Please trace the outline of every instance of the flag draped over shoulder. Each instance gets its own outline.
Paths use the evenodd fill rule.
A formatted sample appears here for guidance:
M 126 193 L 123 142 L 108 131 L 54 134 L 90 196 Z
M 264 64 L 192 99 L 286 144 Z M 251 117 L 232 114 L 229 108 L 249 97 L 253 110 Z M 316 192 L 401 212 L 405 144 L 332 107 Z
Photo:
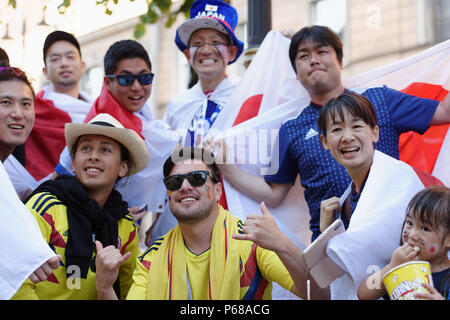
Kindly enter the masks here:
M 306 91 L 297 80 L 289 60 L 288 51 L 290 40 L 275 31 L 271 31 L 266 37 L 241 81 L 238 88 L 229 102 L 230 105 L 242 105 L 233 113 L 221 114 L 216 121 L 223 121 L 231 124 L 238 123 L 239 117 L 253 100 L 261 102 L 256 116 L 214 136 L 216 140 L 222 138 L 230 145 L 233 159 L 242 169 L 256 175 L 273 174 L 277 167 L 278 145 L 275 136 L 282 123 L 299 115 L 310 100 Z M 450 87 L 450 40 L 410 57 L 363 74 L 343 80 L 346 88 L 359 88 L 383 85 L 417 96 L 443 100 Z M 413 133 L 406 133 L 401 136 L 400 145 L 400 159 L 428 173 L 432 173 L 447 185 L 450 185 L 450 133 L 447 126 L 431 127 L 423 136 Z M 303 196 L 303 189 L 297 180 L 284 202 L 270 211 L 306 244 L 310 243 L 309 218 L 308 209 Z M 224 181 L 229 210 L 233 212 L 252 213 L 259 212 L 259 203 L 247 197 Z
M 51 174 L 58 163 L 60 154 L 65 146 L 64 129 L 65 123 L 80 122 L 83 120 L 92 104 L 91 99 L 85 94 L 81 94 L 86 101 L 74 98 L 68 95 L 54 92 L 53 87 L 50 85 L 36 95 L 35 108 L 36 115 L 33 129 L 25 144 L 26 160 L 26 169 L 36 180 L 40 180 Z
M 407 205 L 413 196 L 418 192 L 429 186 L 443 184 L 437 179 L 383 153 L 375 151 L 372 165 L 363 190 L 346 232 L 339 234 L 329 240 L 326 253 L 346 274 L 331 284 L 331 299 L 357 299 L 356 292 L 362 281 L 373 273 L 374 265 L 380 269 L 389 263 L 393 251 L 400 246 L 401 230 L 405 219 Z M 342 204 L 350 191 L 351 185 L 341 198 Z
M 349 88 L 358 87 L 366 87 L 384 85 L 414 96 L 436 100 L 443 101 L 450 89 L 450 39 L 424 51 L 389 65 L 381 67 L 369 72 L 344 80 L 344 85 Z M 405 133 L 401 135 L 399 144 L 400 160 L 404 161 L 416 168 L 436 176 L 446 185 L 450 185 L 450 138 L 449 125 L 430 127 L 424 135 L 413 132 Z
M 0 226 L 0 300 L 10 299 L 29 276 L 39 267 L 55 254 L 46 243 L 34 218 L 17 196 L 17 195 L 1 162 L 0 163 L 0 180 L 2 185 L 0 195 L 0 215 L 2 222 Z

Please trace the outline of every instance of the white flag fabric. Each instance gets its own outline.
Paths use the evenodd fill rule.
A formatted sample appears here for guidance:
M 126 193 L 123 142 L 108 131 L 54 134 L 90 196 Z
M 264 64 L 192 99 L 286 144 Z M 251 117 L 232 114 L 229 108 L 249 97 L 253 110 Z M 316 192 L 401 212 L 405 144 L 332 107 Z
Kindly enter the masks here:
M 29 192 L 30 192 L 37 188 L 39 184 L 36 180 L 22 165 L 12 154 L 4 161 L 4 166 L 13 185 L 16 191 L 19 195 L 22 200 Z
M 210 130 L 207 137 L 212 137 L 216 140 L 224 138 L 228 146 L 232 149 L 227 153 L 233 152 L 234 162 L 244 170 L 255 175 L 263 175 L 270 172 L 271 168 L 272 150 L 278 135 L 278 131 L 282 123 L 298 114 L 302 105 L 306 105 L 309 100 L 305 90 L 299 85 L 289 60 L 288 51 L 290 40 L 275 31 L 271 31 L 267 35 L 257 52 L 228 103 L 216 119 L 219 128 L 231 128 L 224 131 Z M 276 219 L 281 228 L 298 246 L 302 247 L 310 241 L 311 235 L 309 228 L 309 215 L 302 188 L 297 180 L 296 185 L 292 188 L 283 204 L 270 210 Z M 247 215 L 260 213 L 258 202 L 244 195 L 233 187 L 224 179 L 224 187 L 229 211 L 241 219 L 245 219 Z M 293 91 L 299 91 L 304 93 L 303 97 L 290 100 Z M 251 118 L 247 120 L 249 113 Z
M 2 163 L 0 161 L 0 179 L 1 183 L 0 202 L 0 214 L 2 222 L 0 226 L 0 300 L 10 299 L 20 287 L 27 278 L 39 267 L 49 259 L 55 255 L 48 245 L 45 241 L 33 216 L 19 199 Z
M 344 85 L 349 88 L 386 85 L 391 88 L 413 95 L 443 101 L 450 89 L 450 39 L 424 51 L 389 65 L 381 67 L 369 72 L 344 80 Z M 400 159 L 421 170 L 434 175 L 447 185 L 450 185 L 450 140 L 449 125 L 432 127 L 421 137 L 416 133 L 406 133 L 401 136 L 400 143 Z
M 203 91 L 199 82 L 190 89 L 175 97 L 168 103 L 167 110 L 163 119 L 169 124 L 170 128 L 180 130 L 180 133 L 187 134 L 187 130 L 190 126 L 195 114 L 200 107 L 206 110 L 206 106 L 209 100 L 219 105 L 225 106 L 230 96 L 236 88 L 237 85 L 240 79 L 236 77 L 226 77 L 211 94 L 207 96 Z M 221 123 L 216 120 L 211 127 L 219 130 L 225 128 L 225 127 L 217 125 Z M 220 112 L 225 112 L 226 108 Z M 185 132 L 181 132 L 184 128 Z

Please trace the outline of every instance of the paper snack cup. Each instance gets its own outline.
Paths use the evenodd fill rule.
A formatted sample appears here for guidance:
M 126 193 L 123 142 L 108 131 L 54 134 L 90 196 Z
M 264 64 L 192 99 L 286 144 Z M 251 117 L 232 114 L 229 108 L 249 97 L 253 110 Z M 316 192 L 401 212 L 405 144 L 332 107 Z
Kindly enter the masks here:
M 400 265 L 392 269 L 384 276 L 383 281 L 384 284 L 391 300 L 415 300 L 414 293 L 427 293 L 428 291 L 420 285 L 423 283 L 433 284 L 431 273 L 431 267 L 429 263 L 425 261 L 412 261 Z

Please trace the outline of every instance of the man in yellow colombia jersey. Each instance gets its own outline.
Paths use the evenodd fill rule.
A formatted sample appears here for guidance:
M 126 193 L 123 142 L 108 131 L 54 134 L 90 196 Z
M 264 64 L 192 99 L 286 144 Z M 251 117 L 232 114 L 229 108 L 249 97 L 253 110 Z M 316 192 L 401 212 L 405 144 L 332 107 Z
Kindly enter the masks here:
M 212 154 L 204 149 L 194 148 L 184 148 L 174 152 L 164 164 L 164 182 L 168 191 L 171 209 L 178 221 L 178 225 L 157 241 L 139 258 L 133 278 L 133 284 L 126 299 L 179 299 L 210 300 L 271 299 L 272 280 L 289 290 L 302 296 L 295 283 L 299 278 L 295 261 L 289 261 L 290 249 L 285 251 L 269 251 L 250 241 L 236 239 L 249 231 L 242 221 L 234 217 L 218 204 L 222 191 L 217 167 Z M 102 277 L 97 278 L 98 299 L 112 299 L 116 298 L 110 282 Z M 108 255 L 100 252 L 97 257 L 97 269 L 111 268 L 111 263 L 107 263 Z M 263 204 L 263 215 L 271 216 Z
M 124 261 L 118 273 L 113 275 L 114 290 L 119 297 L 125 297 L 132 283 L 132 276 L 139 251 L 135 225 L 132 218 L 128 214 L 128 205 L 114 188 L 115 183 L 121 178 L 131 175 L 144 169 L 148 162 L 148 152 L 143 141 L 135 131 L 124 128 L 120 122 L 108 114 L 99 114 L 87 124 L 66 124 L 65 131 L 66 142 L 72 156 L 75 176 L 63 175 L 54 180 L 45 181 L 30 196 L 26 205 L 37 221 L 43 236 L 51 248 L 62 257 L 60 267 L 45 281 L 35 284 L 27 280 L 13 298 L 18 299 L 66 299 L 88 300 L 97 298 L 96 279 L 100 271 L 95 269 L 95 247 L 99 248 L 104 246 L 106 251 L 116 247 L 123 256 Z

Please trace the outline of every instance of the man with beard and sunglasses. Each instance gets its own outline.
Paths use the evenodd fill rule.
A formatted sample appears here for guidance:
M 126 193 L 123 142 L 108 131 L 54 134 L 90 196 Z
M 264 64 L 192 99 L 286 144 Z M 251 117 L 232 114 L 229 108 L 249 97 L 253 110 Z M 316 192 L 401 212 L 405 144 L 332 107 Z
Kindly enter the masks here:
M 188 147 L 176 150 L 164 163 L 164 181 L 170 200 L 170 207 L 179 224 L 158 240 L 139 257 L 133 279 L 134 281 L 126 299 L 137 300 L 144 299 L 169 300 L 189 299 L 198 300 L 248 300 L 271 299 L 272 284 L 273 280 L 299 296 L 306 297 L 303 286 L 305 271 L 292 253 L 298 251 L 292 243 L 293 248 L 277 248 L 272 244 L 273 251 L 264 249 L 265 243 L 260 246 L 253 242 L 245 239 L 254 227 L 255 218 L 263 216 L 268 219 L 273 219 L 264 204 L 261 204 L 262 215 L 250 215 L 245 223 L 241 220 L 236 218 L 219 204 L 222 191 L 218 169 L 213 155 L 204 149 Z M 109 252 L 99 252 L 96 259 L 97 277 L 97 291 L 99 299 L 113 299 L 117 298 L 112 288 L 112 281 L 100 270 L 118 270 L 123 260 L 117 249 Z
M 238 22 L 238 14 L 235 8 L 221 0 L 197 0 L 192 5 L 190 11 L 190 18 L 178 27 L 176 34 L 175 42 L 178 48 L 185 56 L 189 64 L 198 76 L 198 82 L 191 88 L 169 101 L 164 119 L 173 130 L 181 129 L 186 131 L 184 146 L 200 147 L 210 129 L 223 130 L 228 128 L 220 128 L 216 120 L 236 88 L 239 78 L 227 76 L 227 66 L 237 61 L 243 51 L 244 45 L 236 36 L 234 32 Z M 176 221 L 169 211 L 160 216 L 151 231 L 151 237 L 152 241 L 158 238 L 176 225 Z

